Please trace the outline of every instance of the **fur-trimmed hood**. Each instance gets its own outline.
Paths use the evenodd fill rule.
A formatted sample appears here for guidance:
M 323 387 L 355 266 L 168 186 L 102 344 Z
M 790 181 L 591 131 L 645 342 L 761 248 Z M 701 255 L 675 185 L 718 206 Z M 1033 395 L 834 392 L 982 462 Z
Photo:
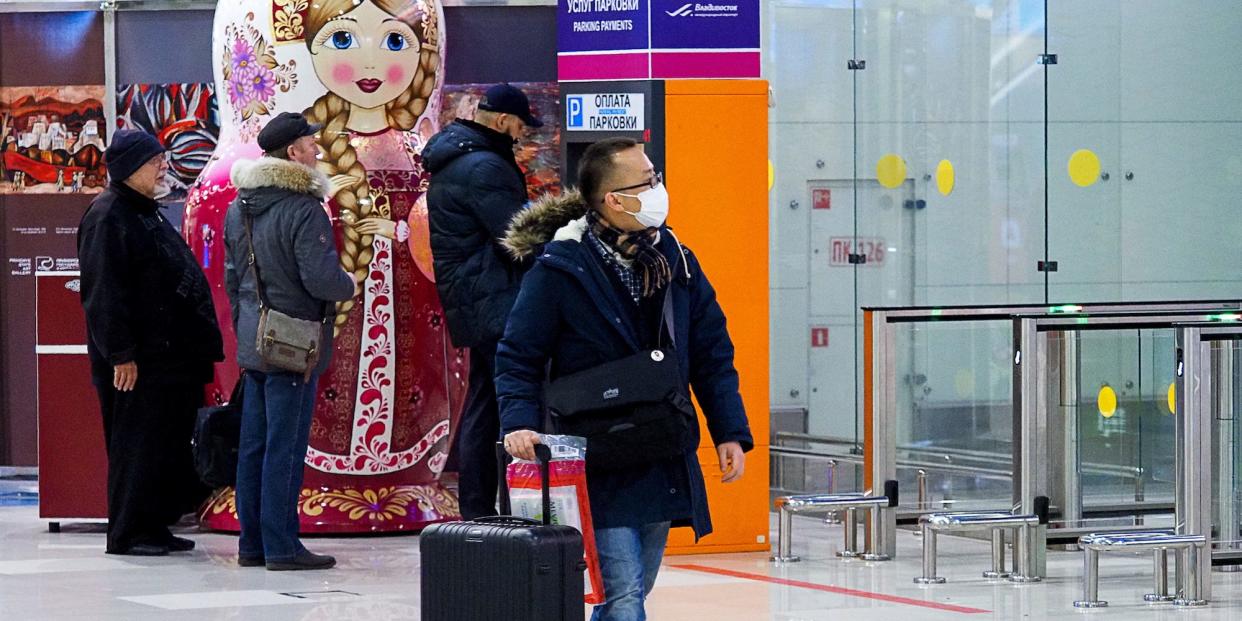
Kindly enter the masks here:
M 502 244 L 512 256 L 519 260 L 527 258 L 537 253 L 542 246 L 553 240 L 580 240 L 586 229 L 585 217 L 589 207 L 580 192 L 573 190 L 560 195 L 547 194 L 540 198 L 529 208 L 520 212 L 512 219 Z
M 311 196 L 318 199 L 326 199 L 329 193 L 330 183 L 326 175 L 319 170 L 310 168 L 299 163 L 272 157 L 263 157 L 257 160 L 239 160 L 232 166 L 230 178 L 233 184 L 239 191 L 273 188 Z

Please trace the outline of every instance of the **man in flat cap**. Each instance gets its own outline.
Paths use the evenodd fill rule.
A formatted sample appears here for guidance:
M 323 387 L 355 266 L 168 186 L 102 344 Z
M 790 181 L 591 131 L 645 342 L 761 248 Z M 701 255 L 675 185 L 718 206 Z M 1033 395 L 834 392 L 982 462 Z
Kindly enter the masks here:
M 213 378 L 213 363 L 223 360 L 222 341 L 207 280 L 183 238 L 160 212 L 162 206 L 155 200 L 168 168 L 163 147 L 154 136 L 138 130 L 119 130 L 104 153 L 111 184 L 91 203 L 80 224 L 78 238 L 82 301 L 85 311 L 93 382 L 100 398 L 108 457 L 108 530 L 106 551 L 111 554 L 157 556 L 194 549 L 194 541 L 173 536 L 168 528 L 205 498 L 206 491 L 194 473 L 190 443 L 197 408 L 203 403 L 204 385 Z
M 236 491 L 237 510 L 240 524 L 239 564 L 244 567 L 263 567 L 275 571 L 328 569 L 336 564 L 333 556 L 310 553 L 300 542 L 297 500 L 300 493 L 319 376 L 331 361 L 335 304 L 355 295 L 354 279 L 341 267 L 332 225 L 324 208 L 330 181 L 316 167 L 319 152 L 314 136 L 321 128 L 297 113 L 285 112 L 270 120 L 256 138 L 265 155 L 254 161 L 241 160 L 233 167 L 231 177 L 239 195 L 225 216 L 226 286 L 238 341 L 237 359 L 243 373 L 243 410 Z M 322 322 L 318 364 L 309 374 L 295 373 L 267 366 L 255 348 L 260 312 L 260 295 L 271 308 L 298 319 Z

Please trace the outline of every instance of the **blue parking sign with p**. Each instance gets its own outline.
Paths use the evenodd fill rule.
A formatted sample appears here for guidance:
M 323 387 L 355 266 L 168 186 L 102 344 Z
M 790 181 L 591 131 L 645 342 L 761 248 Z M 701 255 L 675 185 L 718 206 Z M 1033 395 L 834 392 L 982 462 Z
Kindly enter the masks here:
M 583 97 L 579 96 L 571 96 L 567 98 L 567 127 L 570 129 L 580 128 L 584 127 L 584 112 Z

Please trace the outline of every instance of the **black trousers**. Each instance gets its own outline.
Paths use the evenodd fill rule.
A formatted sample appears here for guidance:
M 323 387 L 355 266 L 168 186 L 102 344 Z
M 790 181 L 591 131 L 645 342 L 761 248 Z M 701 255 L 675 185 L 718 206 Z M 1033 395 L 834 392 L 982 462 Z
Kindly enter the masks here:
M 496 343 L 470 348 L 470 365 L 467 394 L 460 421 L 455 448 L 457 466 L 459 474 L 459 499 L 462 517 L 467 520 L 496 514 L 498 471 L 496 443 L 500 438 L 500 421 L 494 381 Z
M 168 528 L 205 499 L 209 491 L 199 480 L 194 469 L 190 443 L 197 409 L 203 403 L 203 385 L 195 383 L 162 383 L 145 379 L 141 374 L 134 391 L 117 392 L 108 380 L 96 379 L 96 387 L 101 403 L 108 460 L 108 513 L 107 552 L 122 552 L 137 544 L 165 545 L 172 537 Z

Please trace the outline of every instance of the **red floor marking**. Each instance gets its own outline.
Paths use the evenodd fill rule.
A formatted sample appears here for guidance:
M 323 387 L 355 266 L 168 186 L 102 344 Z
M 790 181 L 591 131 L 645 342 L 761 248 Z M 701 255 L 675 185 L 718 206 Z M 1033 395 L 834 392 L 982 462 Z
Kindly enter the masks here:
M 849 596 L 951 612 L 966 614 L 984 614 L 992 612 L 987 610 L 881 594 L 834 586 L 773 577 L 766 575 L 741 572 L 698 565 L 689 564 L 685 565 L 669 565 L 673 568 L 713 574 L 794 587 L 803 588 Z

